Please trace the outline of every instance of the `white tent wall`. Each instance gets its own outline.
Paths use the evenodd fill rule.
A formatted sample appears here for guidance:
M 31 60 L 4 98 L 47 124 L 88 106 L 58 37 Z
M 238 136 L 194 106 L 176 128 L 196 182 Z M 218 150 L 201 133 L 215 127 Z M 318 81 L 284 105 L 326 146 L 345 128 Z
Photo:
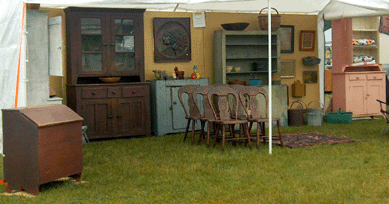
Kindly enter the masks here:
M 64 8 L 70 6 L 95 7 L 124 8 L 145 8 L 149 11 L 196 11 L 200 10 L 208 12 L 219 12 L 248 13 L 258 13 L 260 9 L 267 6 L 268 0 L 240 1 L 239 2 L 225 1 L 189 0 L 25 0 L 26 3 L 40 3 L 41 7 L 56 8 Z M 17 0 L 11 1 L 5 0 L 0 0 L 0 24 L 2 29 L 0 31 L 0 70 L 0 91 L 2 91 L 0 98 L 0 109 L 11 108 L 14 106 L 16 87 L 16 80 L 19 56 L 19 52 L 21 31 L 23 6 L 23 0 Z M 319 1 L 305 0 L 294 1 L 276 0 L 271 0 L 271 6 L 277 8 L 280 14 L 309 14 L 319 16 L 316 25 L 318 43 L 319 49 L 323 49 L 324 45 L 323 34 L 321 30 L 322 23 L 321 16 L 327 20 L 331 20 L 341 18 L 362 16 L 389 15 L 389 0 L 323 0 Z M 323 64 L 321 64 L 319 69 L 320 81 L 320 90 L 323 90 L 324 72 Z M 213 53 L 204 53 L 202 51 L 195 51 L 201 53 L 203 62 L 213 58 L 209 56 Z M 305 28 L 299 27 L 295 33 L 295 51 L 298 50 L 298 31 Z M 201 37 L 201 42 L 206 47 L 212 47 L 212 45 L 206 45 L 205 37 Z M 324 54 L 320 51 L 314 55 L 324 58 Z M 281 20 L 283 25 L 291 25 L 288 21 Z M 205 32 L 199 29 L 196 32 L 205 36 Z M 288 59 L 289 55 L 283 55 L 282 59 Z M 204 71 L 206 75 L 213 74 L 208 71 Z M 302 57 L 296 57 L 295 60 L 300 61 Z M 319 96 L 323 102 L 324 96 Z M 226 21 L 234 18 L 227 17 Z M 308 94 L 311 90 L 307 89 Z M 171 12 L 171 16 L 175 16 Z
M 16 84 L 19 56 L 21 37 L 23 9 L 23 4 L 22 0 L 18 1 L 0 0 L 0 46 L 0 109 L 13 108 L 15 104 Z M 2 143 L 2 125 L 1 114 L 0 117 L 0 153 L 2 154 L 3 150 Z

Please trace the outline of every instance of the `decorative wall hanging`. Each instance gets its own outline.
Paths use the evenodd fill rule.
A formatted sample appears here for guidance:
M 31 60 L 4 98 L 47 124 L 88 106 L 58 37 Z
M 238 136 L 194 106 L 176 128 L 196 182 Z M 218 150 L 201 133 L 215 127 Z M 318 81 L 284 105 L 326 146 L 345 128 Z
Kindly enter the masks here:
M 380 19 L 379 32 L 382 33 L 389 35 L 389 16 L 381 16 Z
M 314 51 L 315 41 L 315 31 L 303 30 L 300 31 L 300 35 L 299 50 L 302 51 Z
M 191 47 L 190 24 L 190 18 L 154 18 L 154 56 L 154 61 L 158 63 L 165 62 L 191 61 Z
M 296 60 L 282 60 L 281 63 L 281 70 L 280 75 L 281 73 L 281 78 L 294 78 L 295 76 L 295 72 Z
M 281 27 L 279 28 L 281 35 L 281 53 L 293 53 L 294 51 L 294 26 L 290 25 L 281 25 Z
M 306 83 L 317 83 L 318 79 L 318 72 L 316 71 L 303 71 L 303 82 Z

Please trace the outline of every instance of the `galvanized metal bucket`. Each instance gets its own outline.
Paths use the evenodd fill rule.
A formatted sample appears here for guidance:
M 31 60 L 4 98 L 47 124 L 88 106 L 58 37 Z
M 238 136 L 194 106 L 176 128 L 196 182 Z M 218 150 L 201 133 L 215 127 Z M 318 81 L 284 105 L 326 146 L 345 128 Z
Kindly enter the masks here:
M 309 103 L 307 107 L 307 125 L 312 126 L 321 126 L 324 121 L 324 111 L 322 107 L 322 104 L 318 101 L 313 101 Z M 319 104 L 320 108 L 310 108 L 310 105 L 315 102 L 316 102 Z
M 289 110 L 288 108 L 288 125 L 291 126 L 300 126 L 304 125 L 304 113 L 306 112 L 306 108 L 303 107 L 307 105 L 302 101 L 300 100 L 296 100 L 298 101 L 294 101 L 291 105 Z M 299 109 L 292 109 L 292 107 L 295 103 L 300 105 L 301 108 Z

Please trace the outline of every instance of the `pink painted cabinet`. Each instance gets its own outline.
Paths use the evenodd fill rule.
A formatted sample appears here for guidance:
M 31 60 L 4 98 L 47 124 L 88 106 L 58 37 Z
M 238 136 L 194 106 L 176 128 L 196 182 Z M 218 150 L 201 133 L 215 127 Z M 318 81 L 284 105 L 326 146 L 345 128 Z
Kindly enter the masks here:
M 337 73 L 333 75 L 335 84 L 334 83 L 334 88 L 340 89 L 342 90 L 337 91 L 337 100 L 334 100 L 334 108 L 342 107 L 342 111 L 353 112 L 353 117 L 364 116 L 369 116 L 380 115 L 380 111 L 379 106 L 376 100 L 378 99 L 384 101 L 386 100 L 386 73 L 382 70 L 381 65 L 375 64 L 377 65 L 365 66 L 359 66 L 353 67 L 349 66 L 345 67 L 343 73 Z

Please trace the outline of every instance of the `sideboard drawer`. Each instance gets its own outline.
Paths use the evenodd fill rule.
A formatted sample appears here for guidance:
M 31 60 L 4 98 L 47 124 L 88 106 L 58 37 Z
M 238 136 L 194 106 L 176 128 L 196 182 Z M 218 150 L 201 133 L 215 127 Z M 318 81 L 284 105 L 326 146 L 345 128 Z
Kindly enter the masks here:
M 121 97 L 121 87 L 109 87 L 108 90 L 108 97 L 113 98 L 117 98 Z
M 349 80 L 352 81 L 365 80 L 366 79 L 366 75 L 364 74 L 359 74 L 357 75 L 351 75 L 349 76 Z
M 135 97 L 144 96 L 146 95 L 145 91 L 148 90 L 144 87 L 140 86 L 136 86 L 132 87 L 123 87 L 123 97 Z
M 385 74 L 368 74 L 367 77 L 368 80 L 382 80 L 385 76 Z
M 81 97 L 86 99 L 101 98 L 106 98 L 107 96 L 107 88 L 82 88 L 81 95 Z

